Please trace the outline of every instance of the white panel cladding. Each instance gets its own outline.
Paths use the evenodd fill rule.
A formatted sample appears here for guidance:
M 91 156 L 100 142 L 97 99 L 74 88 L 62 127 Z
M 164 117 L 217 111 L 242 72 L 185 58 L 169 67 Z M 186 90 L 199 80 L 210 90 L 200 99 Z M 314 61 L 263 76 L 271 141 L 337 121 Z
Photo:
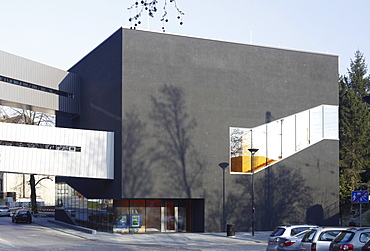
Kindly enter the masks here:
M 295 131 L 296 116 L 294 115 L 284 118 L 282 124 L 281 123 L 282 128 L 281 130 L 282 136 L 281 134 L 282 140 L 281 138 L 282 144 L 281 142 L 282 151 L 281 149 L 282 154 L 281 158 L 284 158 L 290 155 L 290 153 L 295 152 L 296 150 L 296 129 Z M 269 143 L 273 144 L 273 141 Z
M 0 171 L 4 172 L 23 173 L 63 176 L 110 179 L 114 179 L 113 154 L 113 144 L 114 136 L 113 132 L 96 131 L 76 129 L 35 126 L 14 124 L 0 123 Z M 24 146 L 27 142 L 29 144 L 33 143 L 38 144 L 31 148 L 30 145 Z M 80 147 L 81 151 L 76 151 L 76 147 Z
M 58 89 L 58 86 L 61 82 L 70 73 L 53 67 L 20 57 L 0 50 L 0 74 L 10 78 L 17 76 L 17 79 L 23 81 L 36 84 L 54 89 Z
M 322 115 L 323 110 L 323 106 L 317 106 L 319 107 L 312 108 L 310 111 L 310 129 L 311 127 L 310 134 L 310 138 L 311 142 L 317 142 L 323 138 L 323 121 L 322 123 L 323 117 L 323 113 Z M 338 128 L 338 123 L 337 126 Z
M 324 111 L 323 110 L 324 118 L 324 137 L 328 139 L 339 139 L 339 133 L 338 128 L 339 120 L 338 111 L 338 107 L 336 106 L 325 106 L 323 107 Z
M 277 160 L 281 158 L 282 154 L 281 143 L 281 131 L 282 125 L 281 127 L 282 121 L 280 120 L 276 121 L 273 121 L 269 123 L 266 124 L 268 129 L 267 132 L 267 153 L 266 155 L 268 158 Z M 270 142 L 274 142 L 271 145 Z
M 11 54 L 0 50 L 0 75 L 5 77 L 48 88 L 62 91 L 74 94 L 74 98 L 70 98 L 34 89 L 21 86 L 6 82 L 0 81 L 0 101 L 2 104 L 15 106 L 14 104 L 21 108 L 29 106 L 25 109 L 31 109 L 41 111 L 60 111 L 77 114 L 79 113 L 79 78 L 75 74 L 52 67 Z
M 8 83 L 0 81 L 0 99 L 3 100 L 16 103 L 24 104 L 29 106 L 46 108 L 50 110 L 58 110 L 58 96 L 54 94 L 43 92 L 29 88 L 27 88 Z

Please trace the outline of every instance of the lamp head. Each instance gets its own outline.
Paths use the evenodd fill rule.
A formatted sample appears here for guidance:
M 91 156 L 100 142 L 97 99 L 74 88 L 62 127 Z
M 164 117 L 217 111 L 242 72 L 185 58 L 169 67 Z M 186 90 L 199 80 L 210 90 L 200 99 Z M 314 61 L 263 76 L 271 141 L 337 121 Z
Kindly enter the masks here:
M 229 165 L 229 163 L 225 162 L 221 162 L 223 163 L 219 163 L 219 165 L 222 169 L 226 169 Z
M 259 149 L 253 148 L 249 148 L 251 149 L 247 149 L 251 152 L 252 155 L 256 153 Z

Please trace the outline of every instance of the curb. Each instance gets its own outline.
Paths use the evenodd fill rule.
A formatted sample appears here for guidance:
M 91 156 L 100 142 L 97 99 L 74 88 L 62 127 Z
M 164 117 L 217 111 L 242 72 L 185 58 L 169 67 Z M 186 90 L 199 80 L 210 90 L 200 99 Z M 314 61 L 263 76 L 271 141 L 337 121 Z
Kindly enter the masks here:
M 73 225 L 63 222 L 56 220 L 48 219 L 47 221 L 51 223 L 59 225 L 76 230 L 86 233 L 91 234 L 97 234 L 97 230 L 87 228 L 75 225 Z

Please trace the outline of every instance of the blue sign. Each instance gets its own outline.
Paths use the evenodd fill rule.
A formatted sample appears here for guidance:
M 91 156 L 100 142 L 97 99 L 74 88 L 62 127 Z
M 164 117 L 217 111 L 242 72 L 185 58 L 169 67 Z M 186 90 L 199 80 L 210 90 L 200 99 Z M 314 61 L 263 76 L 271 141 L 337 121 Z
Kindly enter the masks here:
M 352 191 L 351 198 L 352 203 L 369 203 L 369 192 L 367 191 Z

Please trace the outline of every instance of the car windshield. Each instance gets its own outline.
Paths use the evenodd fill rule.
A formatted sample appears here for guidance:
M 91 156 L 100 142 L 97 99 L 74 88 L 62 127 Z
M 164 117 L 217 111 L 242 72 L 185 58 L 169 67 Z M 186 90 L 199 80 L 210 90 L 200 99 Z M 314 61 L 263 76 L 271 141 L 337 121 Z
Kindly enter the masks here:
M 285 229 L 283 228 L 277 228 L 269 235 L 272 237 L 276 236 L 280 236 L 284 234 L 283 233 L 285 232 Z
M 352 239 L 354 235 L 354 234 L 355 233 L 351 232 L 344 231 L 340 233 L 334 240 L 336 242 L 350 242 Z
M 18 214 L 21 215 L 27 214 L 27 211 L 19 211 Z
M 0 209 L 9 209 L 9 208 L 4 206 L 0 206 Z
M 302 240 L 302 242 L 312 242 L 313 239 L 317 231 L 318 230 L 313 229 L 311 230 L 310 231 L 306 233 Z
M 329 231 L 326 231 L 321 234 L 319 238 L 319 241 L 330 241 L 334 240 L 337 235 L 342 231 L 340 230 L 333 230 Z
M 308 227 L 296 227 L 298 228 L 293 228 L 291 231 L 291 235 L 295 235 L 299 233 L 308 229 L 310 228 Z
M 297 234 L 293 235 L 293 237 L 295 237 L 299 239 L 302 239 L 307 233 L 311 231 L 312 230 L 307 229 Z
M 294 237 L 302 238 L 311 230 L 305 230 L 299 233 L 294 235 Z

